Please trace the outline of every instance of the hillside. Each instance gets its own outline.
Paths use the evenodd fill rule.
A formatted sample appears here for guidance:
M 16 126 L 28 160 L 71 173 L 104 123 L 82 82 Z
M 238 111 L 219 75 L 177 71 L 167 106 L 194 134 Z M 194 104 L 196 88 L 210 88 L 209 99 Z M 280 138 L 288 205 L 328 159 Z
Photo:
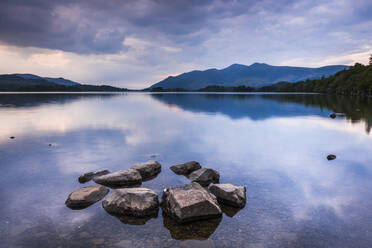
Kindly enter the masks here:
M 330 76 L 344 69 L 348 68 L 348 66 L 338 65 L 328 66 L 317 68 L 296 67 L 286 66 L 273 66 L 262 63 L 255 63 L 249 66 L 237 64 L 235 64 L 221 70 L 215 69 L 211 69 L 203 71 L 193 71 L 181 74 L 175 77 L 171 76 L 151 86 L 150 89 L 161 87 L 164 89 L 176 88 L 180 88 L 188 90 L 197 90 L 211 85 L 218 86 L 230 87 L 243 85 L 257 88 L 273 84 L 281 81 L 292 82 L 296 82 L 301 80 L 312 79 Z
M 372 65 L 366 66 L 358 63 L 346 70 L 341 71 L 330 77 L 313 80 L 300 81 L 296 83 L 282 82 L 275 84 L 271 86 L 261 88 L 259 91 L 266 91 L 289 92 L 306 92 L 329 93 L 333 94 L 354 95 L 372 95 Z

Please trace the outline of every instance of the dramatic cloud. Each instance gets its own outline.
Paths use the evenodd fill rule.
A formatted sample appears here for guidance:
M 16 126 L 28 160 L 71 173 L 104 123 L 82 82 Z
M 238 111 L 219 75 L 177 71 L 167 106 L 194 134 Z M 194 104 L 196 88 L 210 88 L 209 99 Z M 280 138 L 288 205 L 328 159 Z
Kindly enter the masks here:
M 281 1 L 267 0 L 208 0 L 204 1 L 192 0 L 112 0 L 1 0 L 0 5 L 0 73 L 27 72 L 49 76 L 63 76 L 86 83 L 110 83 L 115 85 L 139 88 L 144 87 L 161 79 L 165 76 L 195 69 L 204 69 L 212 67 L 223 67 L 233 63 L 249 64 L 257 61 L 275 64 L 282 64 L 306 66 L 318 66 L 328 64 L 350 64 L 357 61 L 366 62 L 368 58 L 368 53 L 372 52 L 370 37 L 372 37 L 372 2 L 365 0 L 332 0 L 328 1 L 292 0 Z

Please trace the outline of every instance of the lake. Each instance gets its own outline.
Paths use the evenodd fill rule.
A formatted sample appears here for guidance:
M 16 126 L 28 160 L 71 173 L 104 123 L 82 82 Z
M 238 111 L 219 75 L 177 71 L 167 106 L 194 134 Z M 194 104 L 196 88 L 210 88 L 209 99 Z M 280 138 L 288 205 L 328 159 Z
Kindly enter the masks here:
M 1 170 L 0 191 L 0 241 L 3 247 L 256 247 L 371 247 L 372 243 L 372 118 L 372 99 L 349 97 L 303 94 L 159 94 L 137 93 L 109 94 L 0 94 L 0 166 Z M 221 182 L 247 186 L 247 204 L 242 210 L 224 207 L 222 218 L 183 225 L 179 225 L 159 210 L 158 217 L 145 221 L 111 216 L 102 208 L 101 201 L 83 210 L 71 210 L 65 206 L 66 197 L 74 190 L 94 183 L 79 184 L 78 177 L 83 173 L 105 169 L 113 172 L 153 158 L 162 164 L 162 172 L 155 178 L 142 184 L 158 193 L 160 200 L 164 187 L 186 184 L 189 180 L 172 172 L 169 167 L 175 164 L 196 160 L 204 167 L 212 168 L 220 172 Z M 335 154 L 338 158 L 330 162 L 326 158 L 328 154 Z M 329 116 L 333 112 L 343 114 L 332 120 Z

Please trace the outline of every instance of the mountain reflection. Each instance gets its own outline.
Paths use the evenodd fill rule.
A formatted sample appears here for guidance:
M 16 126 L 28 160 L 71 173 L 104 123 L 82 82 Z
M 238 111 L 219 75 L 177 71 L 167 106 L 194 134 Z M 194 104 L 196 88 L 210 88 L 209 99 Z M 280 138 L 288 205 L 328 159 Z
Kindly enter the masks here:
M 372 99 L 361 97 L 349 97 L 332 95 L 310 94 L 215 94 L 153 94 L 152 97 L 170 106 L 175 105 L 185 110 L 195 112 L 214 113 L 218 113 L 226 115 L 233 119 L 248 117 L 253 120 L 260 120 L 275 117 L 289 117 L 309 115 L 316 115 L 326 117 L 333 112 L 345 114 L 345 117 L 353 123 L 363 122 L 366 127 L 366 132 L 369 133 L 372 127 L 372 110 L 370 107 L 372 103 Z M 272 104 L 273 101 L 281 103 L 282 104 Z

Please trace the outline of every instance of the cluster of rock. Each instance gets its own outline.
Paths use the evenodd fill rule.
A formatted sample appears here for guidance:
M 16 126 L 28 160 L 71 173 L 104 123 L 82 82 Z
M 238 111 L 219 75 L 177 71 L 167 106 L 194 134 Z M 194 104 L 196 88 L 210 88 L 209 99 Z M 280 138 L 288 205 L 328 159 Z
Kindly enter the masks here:
M 147 162 L 133 165 L 130 169 L 122 170 L 112 173 L 107 170 L 96 172 L 87 173 L 79 177 L 79 182 L 85 182 L 91 180 L 103 186 L 90 186 L 79 189 L 71 193 L 66 201 L 67 206 L 74 209 L 78 209 L 87 207 L 104 198 L 110 190 L 104 186 L 114 188 L 113 192 L 103 200 L 102 205 L 105 210 L 109 213 L 123 219 L 124 223 L 133 223 L 133 220 L 124 217 L 146 218 L 144 222 L 138 222 L 143 225 L 147 219 L 153 216 L 157 216 L 160 204 L 156 193 L 150 189 L 137 187 L 144 181 L 156 177 L 161 171 L 161 164 L 152 160 Z M 192 161 L 187 163 L 175 165 L 170 168 L 173 172 L 180 175 L 184 175 L 191 180 L 191 183 L 181 186 L 169 187 L 164 189 L 162 197 L 162 204 L 163 212 L 178 223 L 184 223 L 221 217 L 222 212 L 220 203 L 237 208 L 244 208 L 246 201 L 246 188 L 241 186 L 237 186 L 230 184 L 219 184 L 220 176 L 218 172 L 209 168 L 202 168 L 198 162 Z

